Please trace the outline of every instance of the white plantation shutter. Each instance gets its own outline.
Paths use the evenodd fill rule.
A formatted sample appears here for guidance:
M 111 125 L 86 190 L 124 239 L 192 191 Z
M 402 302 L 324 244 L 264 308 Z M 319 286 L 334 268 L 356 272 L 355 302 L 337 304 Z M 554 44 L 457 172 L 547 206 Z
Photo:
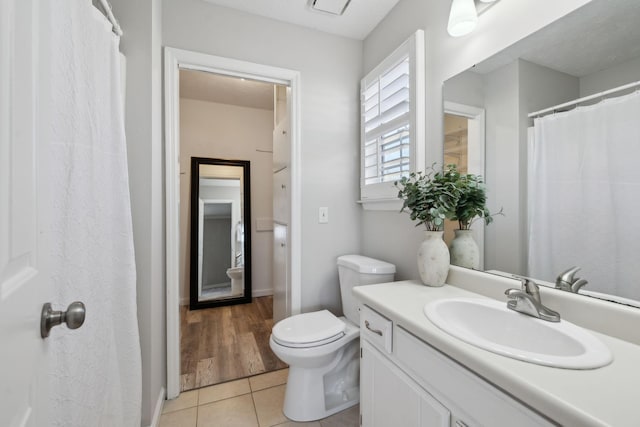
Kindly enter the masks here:
M 423 32 L 419 30 L 362 80 L 361 87 L 361 198 L 367 208 L 367 202 L 377 200 L 387 200 L 395 198 L 397 191 L 393 185 L 394 181 L 421 167 L 424 161 L 424 119 L 424 97 L 423 84 L 424 80 L 423 39 Z

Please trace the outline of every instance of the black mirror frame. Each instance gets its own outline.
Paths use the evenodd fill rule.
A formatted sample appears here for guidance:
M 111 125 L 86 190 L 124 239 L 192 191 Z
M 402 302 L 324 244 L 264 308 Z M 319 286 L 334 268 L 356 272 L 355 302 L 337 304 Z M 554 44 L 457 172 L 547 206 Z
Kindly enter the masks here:
M 191 193 L 190 216 L 191 220 L 190 245 L 190 310 L 247 303 L 251 303 L 252 299 L 251 287 L 251 220 L 250 197 L 250 161 L 242 160 L 232 160 L 209 158 L 191 157 Z M 199 177 L 199 168 L 201 164 L 209 165 L 238 166 L 243 168 L 243 193 L 242 206 L 244 230 L 244 295 L 237 297 L 222 298 L 216 300 L 198 301 L 198 262 L 197 257 L 198 249 L 198 221 Z

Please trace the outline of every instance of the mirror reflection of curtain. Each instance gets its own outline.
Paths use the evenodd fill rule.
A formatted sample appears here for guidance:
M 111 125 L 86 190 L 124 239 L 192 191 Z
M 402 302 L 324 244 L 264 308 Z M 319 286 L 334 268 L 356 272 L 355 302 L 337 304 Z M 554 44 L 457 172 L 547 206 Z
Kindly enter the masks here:
M 583 268 L 579 275 L 589 281 L 588 289 L 640 300 L 640 264 L 638 258 L 640 251 L 640 223 L 637 216 L 640 208 L 640 93 L 635 93 L 605 100 L 598 104 L 536 119 L 529 154 L 529 275 L 553 282 L 560 271 L 575 265 Z

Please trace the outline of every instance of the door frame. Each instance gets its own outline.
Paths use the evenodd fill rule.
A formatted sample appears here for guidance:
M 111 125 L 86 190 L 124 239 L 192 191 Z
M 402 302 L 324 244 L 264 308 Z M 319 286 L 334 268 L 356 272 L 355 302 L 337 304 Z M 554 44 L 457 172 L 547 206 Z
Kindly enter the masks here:
M 485 109 L 448 101 L 444 101 L 444 108 L 443 121 L 445 113 L 468 118 L 469 123 L 468 132 L 468 168 L 467 173 L 481 175 L 486 179 L 485 152 Z M 484 270 L 485 232 L 484 221 L 477 221 L 471 228 L 474 232 L 474 236 L 480 249 L 480 270 Z
M 164 98 L 165 120 L 165 167 L 166 227 L 166 305 L 167 355 L 167 400 L 179 396 L 180 358 L 179 333 L 180 329 L 179 306 L 179 248 L 180 238 L 179 227 L 180 139 L 179 70 L 183 69 L 201 71 L 289 86 L 291 90 L 290 122 L 291 126 L 291 192 L 291 227 L 291 314 L 298 314 L 301 309 L 301 126 L 300 117 L 301 107 L 300 72 L 292 70 L 169 47 L 164 47 Z

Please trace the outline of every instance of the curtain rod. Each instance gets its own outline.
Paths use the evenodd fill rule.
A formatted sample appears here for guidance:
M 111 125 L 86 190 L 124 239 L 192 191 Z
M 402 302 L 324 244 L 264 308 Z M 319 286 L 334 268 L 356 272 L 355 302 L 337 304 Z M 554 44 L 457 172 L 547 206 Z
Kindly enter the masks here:
M 107 0 L 100 0 L 100 3 L 103 9 L 106 14 L 108 19 L 111 23 L 112 24 L 114 33 L 118 35 L 118 36 L 122 36 L 123 35 L 123 31 L 114 16 L 112 12 L 112 10 L 110 6 L 107 2 Z
M 618 92 L 638 86 L 640 86 L 640 80 L 632 83 L 627 84 L 611 89 L 595 94 L 591 95 L 558 105 L 535 112 L 528 114 L 528 118 L 536 117 L 540 116 L 546 113 L 553 112 L 559 109 L 579 104 L 583 102 L 587 101 L 608 95 L 613 93 Z

